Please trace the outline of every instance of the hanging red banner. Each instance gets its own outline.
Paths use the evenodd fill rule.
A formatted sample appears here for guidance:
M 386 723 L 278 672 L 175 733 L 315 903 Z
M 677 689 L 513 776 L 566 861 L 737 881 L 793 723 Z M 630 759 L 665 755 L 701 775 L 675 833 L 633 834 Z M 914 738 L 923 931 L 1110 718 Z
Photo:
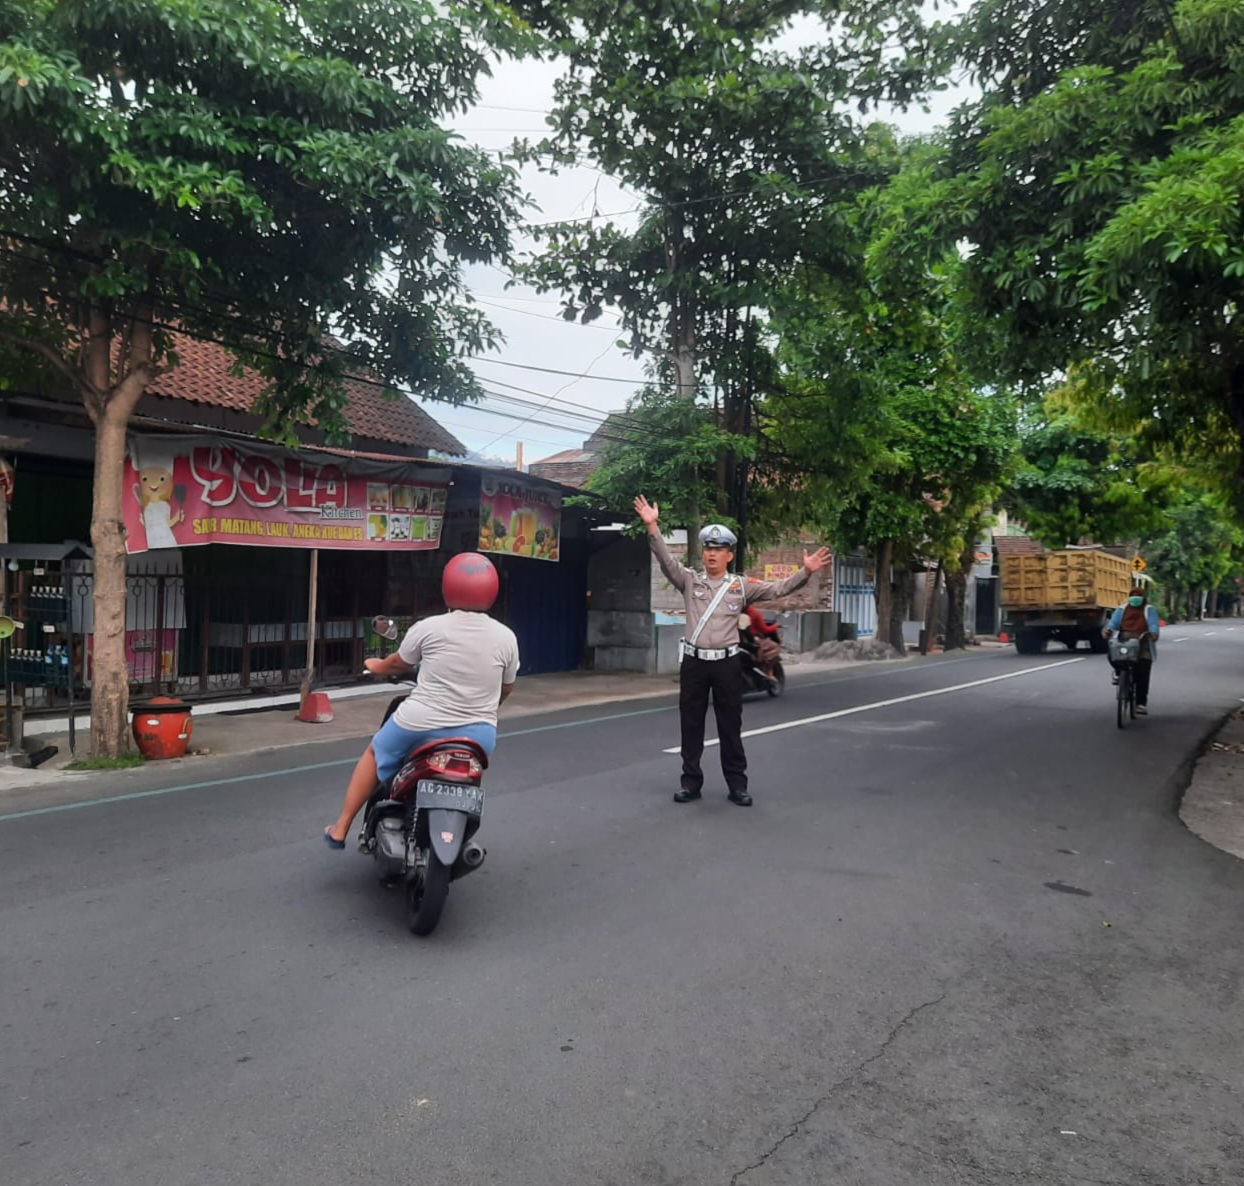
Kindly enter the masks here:
M 168 438 L 133 439 L 125 464 L 123 511 L 129 553 L 216 543 L 303 548 L 429 550 L 439 547 L 448 483 L 448 470 L 409 464 L 388 465 L 352 459 L 337 460 L 202 437 Z

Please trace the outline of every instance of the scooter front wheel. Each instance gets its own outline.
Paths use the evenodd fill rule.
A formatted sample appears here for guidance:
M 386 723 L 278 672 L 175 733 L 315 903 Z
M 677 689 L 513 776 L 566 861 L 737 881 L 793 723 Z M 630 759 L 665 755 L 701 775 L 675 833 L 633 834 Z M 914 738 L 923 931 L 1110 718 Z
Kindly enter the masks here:
M 407 891 L 407 921 L 409 928 L 414 935 L 423 937 L 431 934 L 438 924 L 448 893 L 451 870 L 439 860 L 434 851 L 429 851 L 427 865 L 422 878 L 410 882 Z

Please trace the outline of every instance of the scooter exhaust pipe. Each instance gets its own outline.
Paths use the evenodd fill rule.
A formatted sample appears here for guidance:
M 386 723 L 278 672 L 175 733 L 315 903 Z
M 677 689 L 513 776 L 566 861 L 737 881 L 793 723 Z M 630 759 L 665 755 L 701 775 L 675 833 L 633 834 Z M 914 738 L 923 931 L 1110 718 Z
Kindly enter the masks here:
M 486 850 L 472 839 L 465 844 L 453 866 L 453 879 L 457 879 L 479 868 L 484 862 L 486 855 Z

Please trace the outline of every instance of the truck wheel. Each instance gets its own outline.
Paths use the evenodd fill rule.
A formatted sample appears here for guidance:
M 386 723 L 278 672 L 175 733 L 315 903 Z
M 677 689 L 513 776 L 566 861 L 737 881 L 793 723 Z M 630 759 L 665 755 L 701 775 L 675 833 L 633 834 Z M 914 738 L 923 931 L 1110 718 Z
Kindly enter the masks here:
M 1046 636 L 1034 630 L 1021 628 L 1017 631 L 1015 641 L 1017 652 L 1023 655 L 1035 655 L 1044 653 L 1047 642 Z

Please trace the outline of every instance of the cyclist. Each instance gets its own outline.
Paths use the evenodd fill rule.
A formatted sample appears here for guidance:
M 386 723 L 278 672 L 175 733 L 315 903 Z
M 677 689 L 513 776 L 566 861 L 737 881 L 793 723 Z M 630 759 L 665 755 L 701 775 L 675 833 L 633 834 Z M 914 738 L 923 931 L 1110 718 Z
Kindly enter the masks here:
M 1156 655 L 1160 626 L 1157 608 L 1148 603 L 1148 578 L 1141 574 L 1135 574 L 1128 600 L 1115 609 L 1102 635 L 1109 640 L 1117 631 L 1120 641 L 1139 639 L 1141 644 L 1134 674 L 1137 714 L 1146 715 L 1152 668 Z M 1112 682 L 1117 684 L 1119 672 L 1115 669 Z

